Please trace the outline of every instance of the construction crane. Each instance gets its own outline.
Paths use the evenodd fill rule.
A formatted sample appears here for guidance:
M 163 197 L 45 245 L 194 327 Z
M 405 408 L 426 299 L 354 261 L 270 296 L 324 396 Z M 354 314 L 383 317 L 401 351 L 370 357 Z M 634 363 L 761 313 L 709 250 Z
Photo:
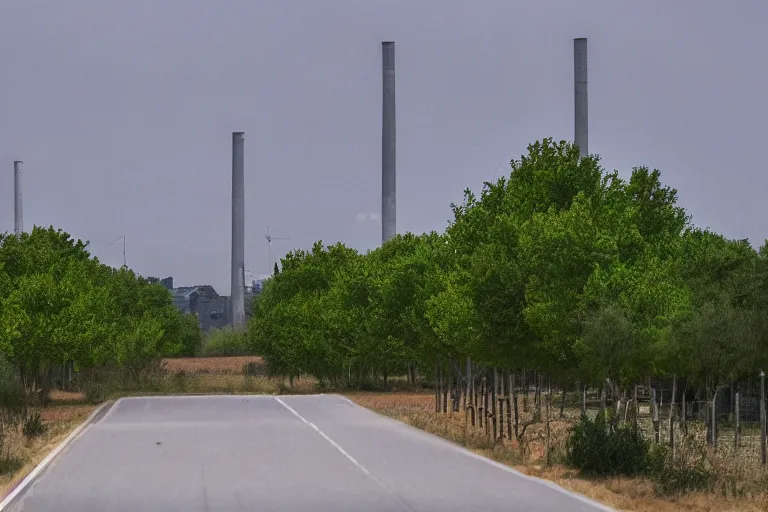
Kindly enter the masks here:
M 272 273 L 272 266 L 273 268 L 271 255 L 272 241 L 275 240 L 291 240 L 287 237 L 272 237 L 270 233 L 271 227 L 268 227 L 266 233 L 265 237 L 268 243 L 268 273 Z

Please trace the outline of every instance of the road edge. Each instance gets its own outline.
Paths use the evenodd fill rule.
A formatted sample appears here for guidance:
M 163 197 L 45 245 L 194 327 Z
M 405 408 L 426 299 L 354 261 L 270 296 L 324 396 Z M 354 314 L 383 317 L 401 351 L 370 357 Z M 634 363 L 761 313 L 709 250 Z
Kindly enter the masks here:
M 423 436 L 427 436 L 434 440 L 446 444 L 452 449 L 461 453 L 466 456 L 486 463 L 499 469 L 517 476 L 525 480 L 536 482 L 566 495 L 604 512 L 617 512 L 615 509 L 595 499 L 559 485 L 555 482 L 545 478 L 529 475 L 518 470 L 513 467 L 493 460 L 482 455 L 478 454 L 459 444 L 389 416 L 384 415 L 374 410 L 358 404 L 348 397 L 340 394 L 330 394 L 329 396 L 335 396 L 340 398 L 355 407 L 358 407 L 368 411 L 384 419 L 406 427 L 413 430 Z
M 13 502 L 35 481 L 52 461 L 84 431 L 86 427 L 98 421 L 116 402 L 115 400 L 110 400 L 103 403 L 99 406 L 87 417 L 85 421 L 78 426 L 60 443 L 50 452 L 6 495 L 2 497 L 2 501 L 0 501 L 0 512 L 6 511 Z

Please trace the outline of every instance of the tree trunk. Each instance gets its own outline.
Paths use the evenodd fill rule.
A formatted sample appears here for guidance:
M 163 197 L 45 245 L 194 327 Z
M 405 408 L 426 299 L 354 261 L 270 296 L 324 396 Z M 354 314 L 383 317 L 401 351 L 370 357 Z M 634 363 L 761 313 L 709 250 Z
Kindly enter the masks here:
M 472 367 L 471 358 L 467 357 L 466 360 L 467 382 L 466 390 L 465 403 L 465 408 L 470 405 L 472 405 L 471 389 L 472 379 Z
M 561 393 L 561 401 L 559 413 L 559 417 L 560 419 L 564 418 L 564 409 L 566 398 L 566 389 L 564 386 Z
M 440 367 L 439 363 L 436 363 L 435 370 L 435 412 L 438 413 L 440 412 L 440 398 L 441 394 L 440 385 Z
M 528 374 L 524 367 L 522 371 L 523 383 L 523 413 L 527 413 L 529 409 L 528 405 L 529 393 L 529 383 L 527 378 Z

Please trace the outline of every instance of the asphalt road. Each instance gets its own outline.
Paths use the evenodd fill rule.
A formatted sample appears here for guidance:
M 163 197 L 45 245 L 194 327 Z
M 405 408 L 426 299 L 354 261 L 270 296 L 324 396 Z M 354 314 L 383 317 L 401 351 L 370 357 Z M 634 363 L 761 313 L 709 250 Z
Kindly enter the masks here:
M 123 398 L 65 448 L 9 508 L 13 511 L 143 512 L 262 511 L 448 512 L 453 511 L 592 511 L 608 509 L 551 484 L 524 476 L 445 441 L 355 405 L 339 395 L 308 396 L 216 396 Z

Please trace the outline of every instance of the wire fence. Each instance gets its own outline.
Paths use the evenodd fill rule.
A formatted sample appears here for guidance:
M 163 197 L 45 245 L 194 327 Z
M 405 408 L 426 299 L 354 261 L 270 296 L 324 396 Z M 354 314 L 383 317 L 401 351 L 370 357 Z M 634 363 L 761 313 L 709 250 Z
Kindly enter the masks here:
M 697 389 L 688 386 L 684 378 L 650 381 L 619 394 L 608 385 L 602 389 L 578 387 L 571 390 L 554 387 L 546 376 L 532 372 L 507 372 L 485 369 L 475 369 L 474 374 L 460 371 L 456 364 L 453 371 L 438 375 L 435 388 L 436 412 L 457 412 L 464 408 L 468 422 L 501 440 L 511 436 L 513 421 L 517 430 L 520 424 L 546 421 L 543 416 L 544 408 L 552 419 L 576 422 L 584 414 L 593 418 L 602 411 L 609 410 L 617 425 L 635 424 L 646 439 L 654 443 L 664 443 L 675 447 L 685 438 L 691 438 L 717 452 L 729 452 L 748 464 L 766 465 L 766 408 L 764 376 L 728 385 Z

